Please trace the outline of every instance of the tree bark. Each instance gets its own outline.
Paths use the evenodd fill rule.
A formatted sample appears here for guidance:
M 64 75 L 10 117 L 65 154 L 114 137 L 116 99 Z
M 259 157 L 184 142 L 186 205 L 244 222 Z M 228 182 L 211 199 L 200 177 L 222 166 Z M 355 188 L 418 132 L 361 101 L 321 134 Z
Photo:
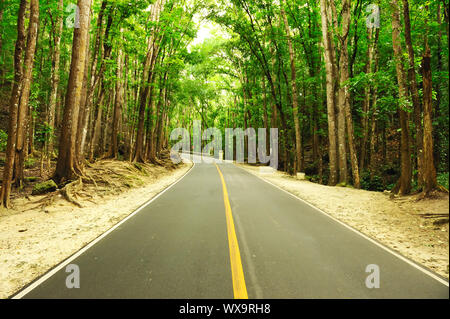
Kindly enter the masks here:
M 350 0 L 344 0 L 342 4 L 342 9 L 341 13 L 342 17 L 342 29 L 340 35 L 338 36 L 340 43 L 340 60 L 339 64 L 340 74 L 340 82 L 338 95 L 339 113 L 343 112 L 345 115 L 345 123 L 338 130 L 343 130 L 347 129 L 347 136 L 350 155 L 350 160 L 352 168 L 353 184 L 356 188 L 360 188 L 360 181 L 358 161 L 354 141 L 353 121 L 352 116 L 350 102 L 350 94 L 347 82 L 349 79 L 349 67 L 348 44 L 348 38 L 350 26 L 351 16 L 350 10 L 351 2 Z M 340 182 L 347 183 L 347 159 L 345 147 L 340 147 L 340 156 L 343 167 L 341 169 Z M 340 139 L 343 139 L 343 143 L 345 143 L 345 131 L 340 133 Z M 345 153 L 341 155 L 341 148 Z
M 292 43 L 291 37 L 291 33 L 287 18 L 282 3 L 281 8 L 281 14 L 284 22 L 288 45 L 289 51 L 290 62 L 291 76 L 292 100 L 293 113 L 295 129 L 296 142 L 295 146 L 296 152 L 296 166 L 294 170 L 294 174 L 301 170 L 303 166 L 302 147 L 302 143 L 301 130 L 299 116 L 298 96 L 298 92 L 296 80 L 295 55 Z
M 401 175 L 396 185 L 393 190 L 393 193 L 397 193 L 401 195 L 409 194 L 411 190 L 411 181 L 412 175 L 410 142 L 408 117 L 408 113 L 405 108 L 407 103 L 408 96 L 403 64 L 403 53 L 401 45 L 401 38 L 400 36 L 401 32 L 400 11 L 397 0 L 391 0 L 392 18 L 392 35 L 394 55 L 395 60 L 398 86 L 399 86 L 399 110 L 398 108 L 401 131 Z
M 147 54 L 142 75 L 139 99 L 139 111 L 137 129 L 133 161 L 136 162 L 145 162 L 144 138 L 145 132 L 145 113 L 150 91 L 150 87 L 153 77 L 153 68 L 157 57 L 159 53 L 159 48 L 157 44 L 157 31 L 153 29 L 154 33 L 148 40 Z M 157 1 L 152 7 L 151 15 L 150 17 L 151 21 L 158 21 L 163 1 Z
M 99 85 L 102 81 L 103 75 L 106 69 L 106 62 L 110 57 L 112 47 L 109 43 L 109 37 L 112 21 L 111 11 L 108 16 L 107 25 L 105 30 L 104 39 L 102 39 L 103 19 L 107 4 L 107 0 L 103 0 L 98 17 L 96 36 L 91 67 L 91 74 L 89 84 L 86 80 L 84 90 L 86 90 L 82 97 L 81 104 L 83 110 L 80 114 L 79 123 L 79 130 L 77 140 L 77 153 L 82 157 L 84 153 L 88 129 L 89 124 L 88 120 L 91 112 L 91 108 L 94 98 L 94 93 Z M 98 60 L 100 55 L 102 58 L 99 64 Z M 89 60 L 86 61 L 88 67 Z M 87 79 L 88 74 L 84 75 Z M 100 69 L 97 71 L 100 63 Z M 102 47 L 102 40 L 104 41 Z
M 415 146 L 417 162 L 418 182 L 419 187 L 423 187 L 423 177 L 422 175 L 424 162 L 423 151 L 423 140 L 422 117 L 422 112 L 416 77 L 415 62 L 415 56 L 412 43 L 411 34 L 411 26 L 408 0 L 402 0 L 403 4 L 403 12 L 405 31 L 405 44 L 407 49 L 409 66 L 408 73 L 409 86 L 411 94 L 413 107 L 415 129 L 416 133 Z
M 0 0 L 0 23 L 2 22 L 4 13 L 5 0 Z M 0 56 L 1 58 L 3 43 L 3 31 L 4 30 L 0 29 Z M 0 69 L 0 81 L 2 80 L 3 76 L 3 71 L 4 70 Z
M 112 124 L 111 145 L 111 157 L 117 158 L 118 152 L 118 144 L 119 122 L 123 101 L 123 97 L 124 93 L 123 92 L 122 78 L 123 70 L 123 51 L 119 47 L 117 57 L 117 71 L 116 92 L 114 108 Z M 121 28 L 120 33 L 123 33 L 123 28 Z
M 93 125 L 90 141 L 89 146 L 89 161 L 92 162 L 94 161 L 95 149 L 99 142 L 100 138 L 101 126 L 101 122 L 103 110 L 103 105 L 105 94 L 105 93 L 104 89 L 102 84 L 100 91 L 100 96 L 97 102 L 97 109 L 95 119 Z
M 17 29 L 18 33 L 15 46 L 14 63 L 14 79 L 12 91 L 9 103 L 10 108 L 8 134 L 7 146 L 5 158 L 5 165 L 3 173 L 3 178 L 0 199 L 0 205 L 7 208 L 10 208 L 10 197 L 14 163 L 16 143 L 18 110 L 20 97 L 20 93 L 22 89 L 23 68 L 22 61 L 22 53 L 24 49 L 26 35 L 25 34 L 25 20 L 27 4 L 27 0 L 21 0 L 18 14 Z
M 54 35 L 54 41 L 52 63 L 52 67 L 51 88 L 47 119 L 50 132 L 46 137 L 47 148 L 47 154 L 49 161 L 53 155 L 54 144 L 55 128 L 55 115 L 58 92 L 58 88 L 60 80 L 59 69 L 60 71 L 61 43 L 61 39 L 63 28 L 63 0 L 59 0 L 58 7 L 58 15 Z
M 423 191 L 424 195 L 428 195 L 437 188 L 437 179 L 433 153 L 433 142 L 432 105 L 433 101 L 432 96 L 432 84 L 431 61 L 431 51 L 428 42 L 428 35 L 426 34 L 429 30 L 426 30 L 425 37 L 425 46 L 422 63 L 423 83 L 424 128 L 423 141 L 424 162 L 423 175 L 422 173 L 424 185 Z
M 27 42 L 24 61 L 23 77 L 22 82 L 23 82 L 18 110 L 17 129 L 17 135 L 15 155 L 15 163 L 16 185 L 19 187 L 23 187 L 25 151 L 27 120 L 27 116 L 29 109 L 28 104 L 31 86 L 34 60 L 38 30 L 39 20 L 39 0 L 30 0 L 30 20 L 28 29 Z M 33 123 L 29 123 L 30 127 Z
M 86 49 L 89 35 L 88 30 L 92 0 L 78 0 L 79 16 L 79 27 L 74 30 L 72 58 L 64 111 L 63 124 L 59 146 L 59 151 L 57 165 L 54 178 L 58 183 L 63 183 L 69 181 L 82 174 L 82 172 L 77 162 L 76 151 L 76 146 L 79 111 L 81 99 L 81 90 L 83 82 L 86 58 Z
M 438 73 L 436 87 L 436 101 L 434 111 L 434 118 L 438 118 L 440 115 L 442 96 L 442 79 L 441 72 L 443 71 L 442 48 L 441 13 L 441 8 L 439 2 L 437 5 L 437 23 L 439 27 L 439 30 L 437 38 L 437 71 Z M 440 149 L 440 140 L 439 125 L 438 128 L 433 131 L 434 146 L 434 160 L 437 171 L 441 163 Z
M 321 16 L 321 21 L 325 64 L 326 74 L 326 87 L 327 103 L 328 125 L 329 147 L 329 169 L 330 167 L 329 185 L 333 186 L 337 184 L 338 178 L 337 144 L 336 133 L 335 101 L 335 85 L 334 81 L 335 77 L 332 56 L 332 47 L 329 29 L 328 16 L 327 12 L 329 9 L 327 4 L 327 0 L 320 0 Z

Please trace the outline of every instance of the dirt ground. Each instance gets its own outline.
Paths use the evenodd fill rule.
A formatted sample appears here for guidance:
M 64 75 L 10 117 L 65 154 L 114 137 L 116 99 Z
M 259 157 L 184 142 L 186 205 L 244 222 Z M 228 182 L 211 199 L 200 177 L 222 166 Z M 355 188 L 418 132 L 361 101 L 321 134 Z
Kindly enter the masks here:
M 99 162 L 86 169 L 87 180 L 82 183 L 75 183 L 69 194 L 71 203 L 59 192 L 41 196 L 15 197 L 12 202 L 13 209 L 0 211 L 0 298 L 6 298 L 71 255 L 102 234 L 184 175 L 190 168 L 192 164 L 181 164 L 176 169 L 146 164 L 134 164 L 109 160 Z
M 295 178 L 281 172 L 269 172 L 258 167 L 246 165 L 239 166 L 312 204 L 330 215 L 389 247 L 403 255 L 431 269 L 445 278 L 449 278 L 449 194 L 439 194 L 435 199 L 418 200 L 418 195 L 391 198 L 390 193 L 384 193 L 361 190 L 345 187 L 330 187 Z

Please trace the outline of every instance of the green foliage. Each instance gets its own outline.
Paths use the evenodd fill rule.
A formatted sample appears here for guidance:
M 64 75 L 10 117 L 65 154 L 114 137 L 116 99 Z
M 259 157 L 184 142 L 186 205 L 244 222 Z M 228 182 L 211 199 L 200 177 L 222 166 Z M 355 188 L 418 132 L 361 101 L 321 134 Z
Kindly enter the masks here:
M 25 160 L 24 167 L 28 169 L 32 168 L 34 167 L 36 163 L 36 159 L 30 156 L 31 157 L 29 157 Z
M 380 176 L 376 175 L 371 176 L 370 172 L 369 171 L 365 171 L 361 176 L 361 188 L 366 190 L 375 191 L 383 191 L 387 188 L 384 185 L 383 180 Z
M 449 190 L 449 172 L 445 172 L 447 173 L 441 173 L 437 175 L 437 178 L 438 184 L 442 186 L 448 190 Z
M 46 122 L 42 123 L 44 124 L 38 124 L 37 128 L 35 132 L 35 139 L 37 142 L 44 143 L 49 141 L 52 137 L 54 133 L 54 131 L 50 125 Z
M 6 132 L 0 129 L 0 152 L 4 152 L 5 151 L 7 146 L 7 142 L 8 136 Z
M 33 188 L 32 193 L 33 196 L 46 194 L 47 193 L 52 192 L 57 190 L 57 186 L 55 182 L 52 180 L 48 180 L 48 181 L 36 184 Z

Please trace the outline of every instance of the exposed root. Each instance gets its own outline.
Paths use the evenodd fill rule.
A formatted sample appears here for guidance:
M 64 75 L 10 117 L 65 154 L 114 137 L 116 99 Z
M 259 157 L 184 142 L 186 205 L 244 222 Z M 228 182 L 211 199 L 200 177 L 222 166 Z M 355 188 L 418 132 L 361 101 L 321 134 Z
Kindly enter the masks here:
M 44 208 L 53 204 L 55 200 L 56 195 L 60 194 L 59 193 L 59 191 L 57 191 L 47 195 L 47 196 L 40 200 L 35 202 L 36 203 L 39 205 L 23 210 L 23 212 L 39 209 L 44 209 Z
M 80 179 L 74 182 L 68 184 L 63 188 L 60 191 L 66 200 L 75 205 L 81 208 L 83 207 L 74 197 L 74 193 L 75 193 L 81 190 L 83 185 L 82 179 L 80 176 Z
M 93 185 L 94 183 L 95 188 L 98 189 L 98 187 L 97 183 L 93 177 L 92 179 L 92 176 L 86 173 L 87 174 L 85 174 L 87 178 L 82 178 L 82 180 L 84 183 L 88 183 L 92 182 Z
M 441 226 L 449 223 L 449 214 L 435 213 L 427 213 L 423 214 L 418 215 L 423 218 L 428 220 L 432 220 L 432 224 L 435 226 Z
M 430 219 L 433 218 L 448 218 L 449 216 L 449 214 L 430 213 L 424 213 L 426 214 L 422 214 L 418 215 L 421 216 L 421 217 Z

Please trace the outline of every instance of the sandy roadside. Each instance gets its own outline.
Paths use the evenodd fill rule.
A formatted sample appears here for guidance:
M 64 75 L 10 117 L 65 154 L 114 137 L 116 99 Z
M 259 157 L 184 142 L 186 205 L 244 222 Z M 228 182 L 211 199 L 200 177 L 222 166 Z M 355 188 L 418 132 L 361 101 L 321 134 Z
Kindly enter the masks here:
M 356 229 L 368 236 L 375 239 L 403 255 L 431 269 L 445 278 L 449 278 L 449 226 L 448 221 L 441 224 L 435 219 L 427 219 L 425 214 L 441 214 L 449 216 L 449 195 L 443 195 L 437 199 L 417 200 L 416 196 L 410 196 L 391 199 L 388 194 L 341 187 L 330 187 L 306 181 L 299 180 L 281 172 L 268 173 L 258 167 L 238 164 L 238 166 L 270 182 L 319 208 L 330 215 Z
M 14 204 L 16 209 L 0 215 L 0 298 L 6 298 L 71 255 L 112 227 L 159 193 L 181 178 L 191 168 L 193 164 L 184 164 L 173 170 L 167 170 L 163 167 L 149 166 L 144 173 L 133 172 L 134 176 L 124 175 L 132 182 L 138 182 L 139 188 L 124 188 L 117 184 L 118 188 L 116 194 L 106 194 L 99 191 L 100 195 L 95 195 L 95 189 L 91 189 L 91 194 L 78 200 L 84 205 L 82 209 L 60 198 L 42 208 L 32 205 L 28 199 L 17 200 Z M 131 164 L 114 164 L 121 165 L 124 171 L 130 170 Z M 39 202 L 40 197 L 33 197 L 33 203 Z

